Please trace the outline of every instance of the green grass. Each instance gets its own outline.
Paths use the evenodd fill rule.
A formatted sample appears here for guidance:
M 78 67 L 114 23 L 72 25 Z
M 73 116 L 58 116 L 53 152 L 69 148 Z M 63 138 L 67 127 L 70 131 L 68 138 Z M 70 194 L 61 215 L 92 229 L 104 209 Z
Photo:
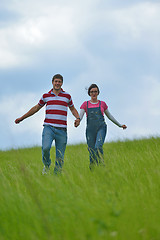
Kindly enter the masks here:
M 53 147 L 51 152 L 52 158 L 51 173 L 44 176 L 41 174 L 43 166 L 41 160 L 41 148 L 37 147 L 28 149 L 22 149 L 6 151 L 0 151 L 0 240 L 58 240 L 100 240 L 104 239 L 131 240 L 160 240 L 160 137 L 140 140 L 108 143 L 104 144 L 105 162 L 105 167 L 97 167 L 94 172 L 90 172 L 87 146 L 84 144 L 72 146 L 67 146 L 65 157 L 65 162 L 62 174 L 58 176 L 53 175 L 54 161 L 55 152 Z

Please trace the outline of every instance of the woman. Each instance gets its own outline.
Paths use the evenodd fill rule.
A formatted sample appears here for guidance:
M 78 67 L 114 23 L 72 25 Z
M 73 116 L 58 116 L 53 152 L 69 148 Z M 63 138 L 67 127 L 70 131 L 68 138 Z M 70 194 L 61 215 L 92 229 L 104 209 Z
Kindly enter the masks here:
M 83 118 L 85 111 L 87 116 L 87 121 L 86 136 L 89 154 L 90 160 L 90 170 L 91 168 L 91 171 L 95 164 L 104 164 L 103 157 L 103 145 L 104 143 L 107 130 L 107 126 L 104 119 L 104 114 L 115 124 L 120 127 L 124 129 L 128 128 L 127 127 L 126 125 L 122 125 L 111 115 L 105 102 L 103 101 L 98 100 L 97 98 L 100 92 L 98 87 L 96 84 L 92 84 L 88 89 L 88 94 L 91 98 L 90 101 L 86 101 L 81 105 L 80 109 L 80 121 Z

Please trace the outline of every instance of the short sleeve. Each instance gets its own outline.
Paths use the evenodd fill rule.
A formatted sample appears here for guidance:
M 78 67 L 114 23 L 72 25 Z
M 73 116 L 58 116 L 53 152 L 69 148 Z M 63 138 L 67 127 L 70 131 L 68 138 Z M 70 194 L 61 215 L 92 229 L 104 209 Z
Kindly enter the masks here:
M 71 95 L 68 103 L 69 108 L 70 107 L 74 106 Z
M 81 105 L 80 109 L 84 109 L 86 113 L 87 111 L 87 102 L 86 101 Z
M 108 109 L 108 107 L 106 103 L 104 101 L 104 111 Z
M 40 106 L 44 106 L 46 103 L 44 96 L 44 94 L 39 101 L 38 103 Z

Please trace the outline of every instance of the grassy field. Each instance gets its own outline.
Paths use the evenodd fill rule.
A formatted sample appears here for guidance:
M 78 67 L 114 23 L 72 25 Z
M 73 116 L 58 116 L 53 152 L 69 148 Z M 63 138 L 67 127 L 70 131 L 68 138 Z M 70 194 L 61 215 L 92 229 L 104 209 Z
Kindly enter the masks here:
M 94 172 L 90 172 L 87 146 L 84 144 L 72 146 L 67 146 L 65 157 L 65 162 L 62 174 L 58 176 L 53 175 L 54 161 L 55 152 L 53 147 L 51 152 L 52 156 L 52 162 L 50 174 L 43 176 L 41 172 L 43 167 L 41 160 L 41 148 L 37 147 L 28 149 L 22 149 L 6 151 L 0 151 L 0 240 L 89 240 L 105 240 L 109 239 L 126 240 L 160 240 L 160 137 L 140 140 L 108 143 L 104 144 L 105 162 L 106 167 L 97 167 Z

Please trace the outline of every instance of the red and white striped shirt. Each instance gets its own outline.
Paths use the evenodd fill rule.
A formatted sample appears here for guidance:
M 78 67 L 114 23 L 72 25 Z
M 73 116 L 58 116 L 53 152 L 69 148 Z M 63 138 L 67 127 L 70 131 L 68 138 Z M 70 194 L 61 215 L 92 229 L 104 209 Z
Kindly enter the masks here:
M 46 111 L 45 116 L 44 125 L 51 125 L 55 127 L 61 127 L 66 128 L 67 126 L 67 113 L 68 107 L 72 107 L 73 106 L 73 102 L 71 97 L 70 94 L 69 94 L 61 89 L 61 92 L 57 95 L 56 96 L 53 92 L 53 89 L 52 89 L 47 93 L 43 94 L 43 95 L 38 104 L 43 107 L 46 103 Z

